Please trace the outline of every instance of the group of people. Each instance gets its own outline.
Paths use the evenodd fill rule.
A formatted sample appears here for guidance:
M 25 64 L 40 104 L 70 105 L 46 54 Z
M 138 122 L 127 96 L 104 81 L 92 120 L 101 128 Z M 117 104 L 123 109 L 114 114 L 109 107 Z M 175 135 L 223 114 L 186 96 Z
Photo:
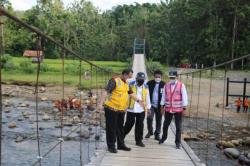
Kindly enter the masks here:
M 243 112 L 247 113 L 249 106 L 249 101 L 247 97 L 246 96 L 244 100 L 243 98 L 243 102 L 240 97 L 235 101 L 235 102 L 237 109 L 237 113 L 239 113 L 241 109 L 241 106 L 243 106 Z
M 146 82 L 146 75 L 142 72 L 137 72 L 135 81 L 127 81 L 132 78 L 133 73 L 133 69 L 126 69 L 121 74 L 121 76 L 117 76 L 110 79 L 106 87 L 106 92 L 103 94 L 99 103 L 98 110 L 100 111 L 104 108 L 106 121 L 106 139 L 108 151 L 112 153 L 117 153 L 117 149 L 120 150 L 130 151 L 132 148 L 127 147 L 124 140 L 135 124 L 135 144 L 140 147 L 145 147 L 143 140 L 144 119 L 147 115 L 147 126 L 148 132 L 145 136 L 145 138 L 149 138 L 154 135 L 154 138 L 160 145 L 166 141 L 168 134 L 168 128 L 171 123 L 173 115 L 175 119 L 176 133 L 175 143 L 178 150 L 181 144 L 181 136 L 182 114 L 188 104 L 188 99 L 186 89 L 184 84 L 178 80 L 177 71 L 169 71 L 169 82 L 165 83 L 162 79 L 163 72 L 159 70 L 154 71 L 154 79 Z M 161 134 L 162 115 L 164 114 L 163 133 Z M 155 127 L 155 131 L 153 131 L 153 122 L 154 116 L 156 120 Z M 126 115 L 126 121 L 124 120 Z

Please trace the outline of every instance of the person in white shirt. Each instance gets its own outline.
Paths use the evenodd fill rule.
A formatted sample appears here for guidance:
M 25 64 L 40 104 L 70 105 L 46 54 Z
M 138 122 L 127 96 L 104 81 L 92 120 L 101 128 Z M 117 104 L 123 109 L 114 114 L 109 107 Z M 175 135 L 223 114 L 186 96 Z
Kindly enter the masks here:
M 136 81 L 131 82 L 130 85 L 131 88 L 133 92 L 137 95 L 138 99 L 143 101 L 144 103 L 144 107 L 143 107 L 136 101 L 131 98 L 129 100 L 129 106 L 127 110 L 126 123 L 125 121 L 124 130 L 124 137 L 129 133 L 134 125 L 135 123 L 135 137 L 136 145 L 141 147 L 145 147 L 145 144 L 142 142 L 143 138 L 144 121 L 145 115 L 151 107 L 149 92 L 147 84 L 143 82 L 145 82 L 145 75 L 143 72 L 139 72 L 136 77 Z
M 167 138 L 168 132 L 168 128 L 172 120 L 173 115 L 175 117 L 176 135 L 175 140 L 176 148 L 180 150 L 181 138 L 182 117 L 183 110 L 184 111 L 185 111 L 188 104 L 188 98 L 186 89 L 184 84 L 177 79 L 177 71 L 170 71 L 169 74 L 170 81 L 166 84 L 165 84 L 161 101 L 161 108 L 162 114 L 165 113 L 165 118 L 163 126 L 163 132 L 162 137 L 159 142 L 159 144 L 162 144 Z

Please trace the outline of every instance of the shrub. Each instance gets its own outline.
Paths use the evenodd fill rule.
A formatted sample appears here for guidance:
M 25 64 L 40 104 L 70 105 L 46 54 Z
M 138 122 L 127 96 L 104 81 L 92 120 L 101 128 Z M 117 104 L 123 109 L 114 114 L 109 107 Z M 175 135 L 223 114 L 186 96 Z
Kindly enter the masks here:
M 24 60 L 26 61 L 22 61 L 20 64 L 20 70 L 24 72 L 25 73 L 30 74 L 35 72 L 36 70 L 37 69 L 33 66 L 31 61 Z

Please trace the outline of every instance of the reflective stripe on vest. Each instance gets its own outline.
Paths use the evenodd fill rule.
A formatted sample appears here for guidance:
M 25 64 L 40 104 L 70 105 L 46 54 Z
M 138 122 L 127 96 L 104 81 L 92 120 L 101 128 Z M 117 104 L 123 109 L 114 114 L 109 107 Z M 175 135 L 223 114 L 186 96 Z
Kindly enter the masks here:
M 173 91 L 171 91 L 171 85 L 169 82 L 166 86 L 165 91 L 166 96 L 165 105 L 165 110 L 168 112 L 181 112 L 183 111 L 182 98 L 182 91 L 181 93 L 182 87 L 182 83 L 178 81 L 177 81 L 176 85 Z
M 146 103 L 147 89 L 143 84 L 142 93 L 142 98 L 145 104 L 146 107 L 147 104 Z M 130 98 L 129 103 L 129 109 L 133 109 L 134 108 L 135 100 L 134 100 Z M 132 90 L 137 96 L 137 89 L 135 84 L 133 85 L 131 85 Z M 146 110 L 145 107 L 144 110 Z
M 115 89 L 114 89 L 109 97 L 105 103 L 105 105 L 106 105 L 111 108 L 115 110 L 115 111 L 119 110 L 120 111 L 125 111 L 127 109 L 128 105 L 128 99 L 129 95 L 128 94 L 129 88 L 128 84 L 122 81 L 120 77 L 114 79 L 116 83 L 116 85 Z

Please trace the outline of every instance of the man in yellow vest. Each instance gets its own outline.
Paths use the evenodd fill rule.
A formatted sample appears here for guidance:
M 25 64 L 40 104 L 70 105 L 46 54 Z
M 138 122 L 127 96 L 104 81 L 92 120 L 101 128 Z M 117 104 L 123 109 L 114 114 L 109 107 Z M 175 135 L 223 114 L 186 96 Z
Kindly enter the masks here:
M 149 92 L 147 84 L 144 83 L 145 79 L 145 75 L 143 72 L 139 72 L 136 77 L 136 81 L 131 82 L 130 85 L 131 88 L 133 92 L 135 92 L 138 98 L 144 102 L 145 106 L 143 107 L 138 103 L 135 102 L 135 100 L 130 98 L 129 103 L 129 107 L 127 111 L 126 122 L 125 121 L 124 132 L 124 136 L 126 136 L 131 130 L 135 123 L 135 137 L 136 145 L 141 147 L 145 147 L 145 144 L 142 142 L 143 138 L 144 120 L 146 112 L 151 108 L 151 106 Z
M 127 69 L 123 71 L 121 76 L 110 79 L 106 88 L 106 91 L 101 98 L 98 108 L 98 111 L 102 110 L 102 106 L 104 106 L 106 122 L 106 139 L 109 152 L 113 153 L 117 153 L 116 145 L 115 144 L 117 139 L 117 148 L 120 150 L 130 151 L 131 149 L 126 146 L 124 140 L 124 128 L 123 128 L 125 112 L 126 112 L 128 106 L 128 102 L 129 96 L 142 106 L 144 107 L 144 105 L 143 101 L 134 94 L 132 90 L 129 86 L 126 81 L 132 76 L 133 71 L 128 69 Z

